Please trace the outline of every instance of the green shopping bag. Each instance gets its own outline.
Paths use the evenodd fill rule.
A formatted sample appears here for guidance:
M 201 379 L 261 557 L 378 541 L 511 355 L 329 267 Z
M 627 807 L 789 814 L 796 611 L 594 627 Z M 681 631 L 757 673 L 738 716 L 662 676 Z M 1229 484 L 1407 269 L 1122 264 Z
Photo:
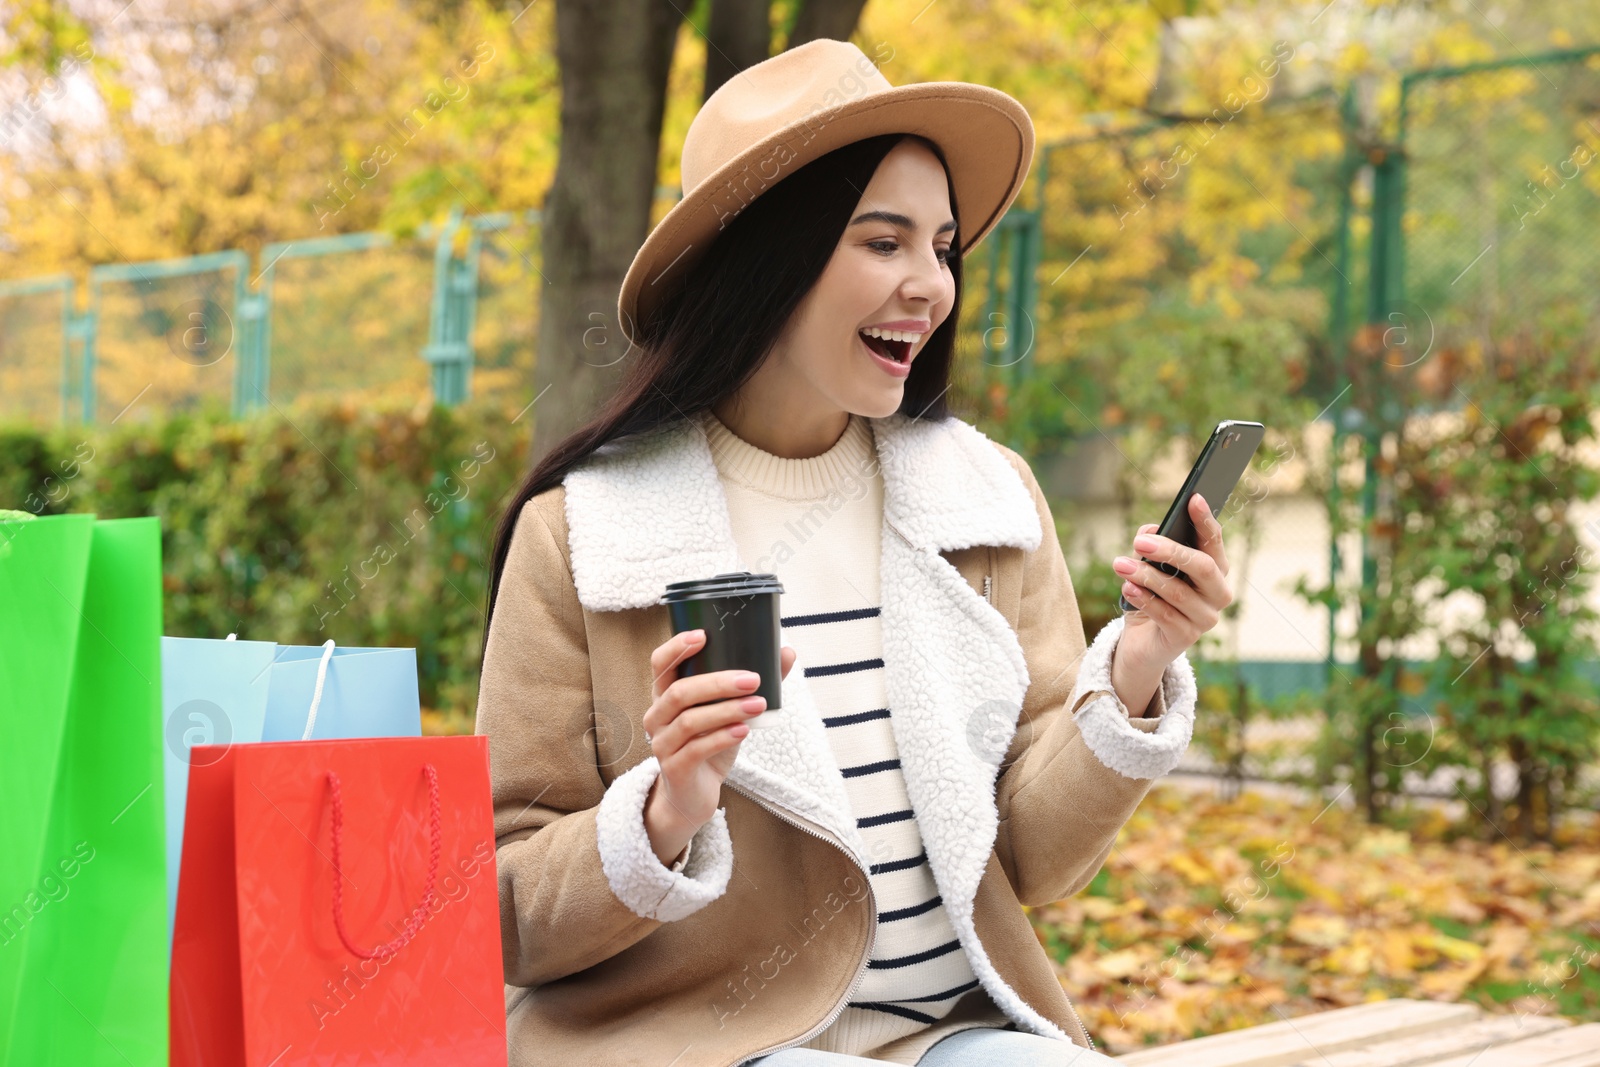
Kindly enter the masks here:
M 159 523 L 155 517 L 99 521 L 89 514 L 18 520 L 0 517 L 0 776 L 0 1067 L 70 1064 L 86 1067 L 161 1067 L 167 1052 L 166 910 L 160 677 L 161 591 Z

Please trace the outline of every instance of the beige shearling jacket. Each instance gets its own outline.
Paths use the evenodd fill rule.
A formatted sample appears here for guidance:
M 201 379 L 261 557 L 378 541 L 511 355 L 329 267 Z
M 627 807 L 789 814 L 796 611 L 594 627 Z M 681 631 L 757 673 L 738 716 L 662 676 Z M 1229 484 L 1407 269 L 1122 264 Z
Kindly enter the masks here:
M 652 702 L 650 653 L 672 635 L 667 609 L 657 602 L 667 583 L 743 569 L 722 489 L 704 434 L 687 419 L 603 447 L 520 511 L 487 637 L 476 729 L 490 740 L 510 1064 L 592 1064 L 619 1067 L 728 1067 L 811 1039 L 841 1013 L 872 951 L 875 913 L 867 856 L 800 661 L 785 678 L 776 722 L 744 738 L 715 813 L 673 869 L 656 858 L 643 828 L 643 804 L 660 766 L 643 736 L 642 717 Z M 886 684 L 906 787 L 947 913 L 987 998 L 987 1022 L 1094 1048 L 1024 910 L 1076 895 L 1095 875 L 1153 780 L 1173 768 L 1191 740 L 1196 684 L 1186 655 L 1169 665 L 1146 717 L 1132 719 L 1110 685 L 1120 617 L 1088 643 L 1049 507 L 1026 461 L 961 419 L 917 420 L 898 414 L 870 421 L 885 489 L 880 603 Z M 950 1028 L 947 1022 L 904 1040 L 907 1064 Z

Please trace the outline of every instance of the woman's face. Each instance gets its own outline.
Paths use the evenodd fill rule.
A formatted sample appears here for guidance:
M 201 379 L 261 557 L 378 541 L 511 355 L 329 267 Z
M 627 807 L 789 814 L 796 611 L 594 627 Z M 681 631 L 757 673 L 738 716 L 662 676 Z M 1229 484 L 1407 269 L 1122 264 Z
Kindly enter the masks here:
M 795 426 L 832 425 L 842 410 L 866 417 L 885 417 L 898 410 L 910 365 L 953 308 L 954 277 L 946 261 L 957 238 L 945 172 L 936 155 L 918 141 L 904 140 L 888 153 L 872 177 L 820 279 L 802 300 L 756 378 L 766 378 L 757 387 L 763 406 L 779 408 Z M 895 352 L 904 362 L 890 364 L 873 354 L 873 345 Z M 868 341 L 861 330 L 893 330 L 896 338 Z

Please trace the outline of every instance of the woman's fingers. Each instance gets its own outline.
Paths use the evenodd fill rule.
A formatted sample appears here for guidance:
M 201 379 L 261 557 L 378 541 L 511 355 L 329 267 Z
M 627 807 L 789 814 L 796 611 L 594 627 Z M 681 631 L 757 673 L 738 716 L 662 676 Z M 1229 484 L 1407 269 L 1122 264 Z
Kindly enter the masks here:
M 1134 538 L 1133 549 L 1147 560 L 1167 564 L 1182 572 L 1187 581 L 1168 575 L 1153 563 L 1119 556 L 1113 563 L 1114 570 L 1128 581 L 1144 586 L 1180 608 L 1192 599 L 1185 593 L 1198 593 L 1200 601 L 1219 611 L 1232 602 L 1233 596 L 1225 576 L 1226 558 L 1222 548 L 1220 525 L 1210 518 L 1215 531 L 1207 541 L 1212 551 L 1202 551 L 1153 532 L 1142 532 Z M 1209 518 L 1210 513 L 1203 501 L 1194 506 Z
M 1197 533 L 1198 548 L 1212 558 L 1220 574 L 1225 577 L 1230 572 L 1223 540 L 1221 526 L 1200 494 L 1196 493 L 1190 497 L 1189 507 L 1192 521 Z
M 750 727 L 746 724 L 733 724 L 725 728 L 697 737 L 684 746 L 684 754 L 695 762 L 706 759 L 720 751 L 738 743 L 748 734 Z
M 644 730 L 653 738 L 659 738 L 679 719 L 696 708 L 752 695 L 760 685 L 760 675 L 755 672 L 740 670 L 721 670 L 674 680 L 654 700 L 643 716 Z
M 1149 562 L 1137 562 L 1134 572 L 1126 577 L 1123 591 L 1132 603 L 1142 608 L 1148 606 L 1156 596 L 1189 620 L 1202 632 L 1211 629 L 1220 618 L 1220 609 L 1201 588 L 1191 584 L 1182 577 L 1166 574 Z
M 1124 593 L 1132 604 L 1164 630 L 1169 631 L 1174 641 L 1181 644 L 1192 644 L 1202 630 L 1185 614 L 1170 603 L 1141 586 L 1133 585 L 1130 590 L 1130 583 L 1124 582 Z
M 765 710 L 765 699 L 759 696 L 733 698 L 715 703 L 698 705 L 684 710 L 658 732 L 652 732 L 653 743 L 659 746 L 657 755 L 668 755 L 697 738 L 731 725 L 747 722 Z
M 652 700 L 658 700 L 676 679 L 676 669 L 679 663 L 695 653 L 704 643 L 704 631 L 699 629 L 676 634 L 653 651 L 651 656 L 652 678 Z
M 645 735 L 653 751 L 662 761 L 677 755 L 676 763 L 682 763 L 681 752 L 701 752 L 707 746 L 691 747 L 707 738 L 722 738 L 709 752 L 745 736 L 749 728 L 743 724 L 765 711 L 766 700 L 754 694 L 762 679 L 755 671 L 723 670 L 679 679 L 678 666 L 705 646 L 703 630 L 679 633 L 653 651 L 651 659 L 653 673 L 652 702 L 642 718 Z M 796 649 L 783 645 L 780 651 L 781 676 L 786 677 L 798 658 Z

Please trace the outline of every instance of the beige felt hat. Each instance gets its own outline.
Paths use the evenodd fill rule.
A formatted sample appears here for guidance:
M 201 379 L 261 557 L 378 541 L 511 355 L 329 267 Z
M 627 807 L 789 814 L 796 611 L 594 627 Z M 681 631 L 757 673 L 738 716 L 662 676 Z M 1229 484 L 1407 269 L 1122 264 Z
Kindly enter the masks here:
M 1020 191 L 1032 161 L 1035 131 L 1024 107 L 1008 94 L 987 86 L 962 82 L 929 82 L 893 87 L 864 52 L 847 41 L 815 39 L 743 70 L 717 89 L 696 114 L 685 137 L 681 165 L 683 197 L 651 231 L 627 272 L 619 294 L 619 320 L 629 340 L 638 341 L 637 325 L 668 295 L 738 213 L 765 190 L 804 165 L 845 144 L 886 133 L 916 133 L 936 143 L 947 158 L 955 194 L 961 254 L 966 255 L 994 226 Z

